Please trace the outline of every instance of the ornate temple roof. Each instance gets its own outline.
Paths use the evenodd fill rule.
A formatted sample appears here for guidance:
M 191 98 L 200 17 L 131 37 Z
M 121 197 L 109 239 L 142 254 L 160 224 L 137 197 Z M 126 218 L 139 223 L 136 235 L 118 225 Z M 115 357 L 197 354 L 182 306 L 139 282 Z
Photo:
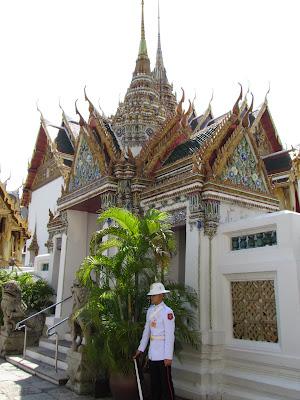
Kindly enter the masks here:
M 0 181 L 0 216 L 5 216 L 10 215 L 16 227 L 22 232 L 24 236 L 29 238 L 30 236 L 28 229 L 27 221 L 23 218 L 19 198 L 13 195 L 6 190 L 5 184 Z
M 74 147 L 66 127 L 63 122 L 62 126 L 57 126 L 50 123 L 41 115 L 41 119 L 40 126 L 37 137 L 34 150 L 28 166 L 28 171 L 22 194 L 21 205 L 27 207 L 30 201 L 30 194 L 33 189 L 39 187 L 48 182 L 61 176 L 66 179 L 69 169 L 72 163 L 74 151 Z M 48 131 L 49 127 L 55 130 L 56 136 L 54 140 L 52 140 Z
M 288 152 L 282 151 L 283 148 L 274 124 L 265 98 L 264 103 L 256 110 L 249 112 L 249 127 L 258 148 L 258 150 L 264 161 L 268 174 L 272 174 L 284 171 L 290 170 L 291 166 L 291 158 Z M 212 119 L 211 100 L 205 113 L 189 121 L 193 133 L 190 139 L 176 147 L 165 161 L 163 165 L 167 165 L 193 154 L 203 146 L 206 141 L 212 137 L 220 124 L 228 113 Z M 246 114 L 249 109 L 245 98 L 240 107 L 241 118 Z
M 196 136 L 184 142 L 177 146 L 165 161 L 163 165 L 167 165 L 172 163 L 182 158 L 195 153 L 207 140 L 211 138 L 219 126 L 220 122 L 214 122 L 214 123 L 201 130 L 197 132 Z
M 158 42 L 155 66 L 151 73 L 146 40 L 144 20 L 144 1 L 142 1 L 141 33 L 138 55 L 131 82 L 124 99 L 114 116 L 107 118 L 99 113 L 85 93 L 85 98 L 89 105 L 89 117 L 86 122 L 76 107 L 77 113 L 80 117 L 80 131 L 76 140 L 74 160 L 61 197 L 58 201 L 58 211 L 70 208 L 82 211 L 95 212 L 110 205 L 117 205 L 140 212 L 142 207 L 147 204 L 152 207 L 155 199 L 166 198 L 169 202 L 170 196 L 191 193 L 198 191 L 204 196 L 219 200 L 241 201 L 245 204 L 273 211 L 278 209 L 278 201 L 271 183 L 272 173 L 290 166 L 289 155 L 281 153 L 282 147 L 265 99 L 262 106 L 253 112 L 253 95 L 250 106 L 248 105 L 249 91 L 243 96 L 242 88 L 231 110 L 222 115 L 214 117 L 211 106 L 212 97 L 205 111 L 198 117 L 193 103 L 189 102 L 188 110 L 184 110 L 185 96 L 183 91 L 181 100 L 177 103 L 167 76 L 162 54 L 160 28 L 160 14 L 158 18 Z M 59 139 L 59 145 L 64 146 L 64 138 Z M 277 152 L 277 157 L 270 156 Z

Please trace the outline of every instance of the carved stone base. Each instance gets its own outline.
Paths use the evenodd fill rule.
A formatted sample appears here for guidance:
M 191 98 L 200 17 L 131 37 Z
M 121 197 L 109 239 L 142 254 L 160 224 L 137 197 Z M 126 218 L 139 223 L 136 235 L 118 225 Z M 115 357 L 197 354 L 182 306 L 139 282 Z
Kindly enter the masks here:
M 175 392 L 178 396 L 189 399 L 198 400 L 222 400 L 223 385 L 222 387 L 223 380 L 224 360 L 223 354 L 224 332 L 210 331 L 201 331 L 200 344 L 198 351 L 186 345 L 181 354 L 181 363 L 175 358 L 172 373 L 174 382 Z M 190 367 L 186 368 L 187 364 Z
M 70 349 L 67 354 L 67 360 L 68 368 L 67 373 L 69 377 L 69 381 L 68 381 L 66 386 L 76 393 L 81 395 L 84 394 L 89 394 L 93 392 L 93 386 L 91 377 L 88 371 L 87 364 L 87 360 L 86 355 L 80 352 L 76 352 Z
M 0 355 L 2 356 L 18 354 L 22 354 L 23 350 L 24 340 L 24 332 L 19 331 L 15 331 L 9 334 L 5 332 L 1 331 L 0 334 Z

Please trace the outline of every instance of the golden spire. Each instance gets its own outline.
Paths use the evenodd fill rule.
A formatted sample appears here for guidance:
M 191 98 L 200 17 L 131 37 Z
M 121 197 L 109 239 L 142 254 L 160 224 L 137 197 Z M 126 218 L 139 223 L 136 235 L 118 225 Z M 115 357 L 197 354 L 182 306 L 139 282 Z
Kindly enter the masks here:
M 139 51 L 138 58 L 136 62 L 136 67 L 134 72 L 134 76 L 135 75 L 142 73 L 146 74 L 150 74 L 150 61 L 148 57 L 147 51 L 147 47 L 145 35 L 144 14 L 144 0 L 142 0 L 142 6 L 141 27 L 141 38 L 139 47 Z
M 144 0 L 142 0 L 142 10 L 141 27 L 141 38 L 139 51 L 139 55 L 146 55 L 147 57 L 147 48 L 145 36 L 144 16 Z

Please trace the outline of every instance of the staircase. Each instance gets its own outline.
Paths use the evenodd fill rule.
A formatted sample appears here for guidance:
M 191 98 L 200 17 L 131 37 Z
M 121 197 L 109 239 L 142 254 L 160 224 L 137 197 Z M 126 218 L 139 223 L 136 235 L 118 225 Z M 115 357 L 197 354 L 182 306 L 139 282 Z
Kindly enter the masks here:
M 55 368 L 55 341 L 47 338 L 42 337 L 39 342 L 39 347 L 28 347 L 26 350 L 26 355 L 24 360 L 23 355 L 11 356 L 6 356 L 7 361 L 21 369 L 33 375 L 35 375 L 52 383 L 59 385 L 64 385 L 68 382 L 67 369 L 67 361 L 66 363 L 67 352 L 71 346 L 70 335 L 66 334 L 63 339 L 58 341 L 58 368 L 56 373 Z

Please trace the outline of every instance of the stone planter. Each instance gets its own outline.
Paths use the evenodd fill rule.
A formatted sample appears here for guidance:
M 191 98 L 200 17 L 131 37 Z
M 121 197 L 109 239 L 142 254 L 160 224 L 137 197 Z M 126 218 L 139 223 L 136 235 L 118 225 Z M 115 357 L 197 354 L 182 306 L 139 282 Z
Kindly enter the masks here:
M 113 373 L 115 374 L 111 374 L 109 382 L 110 382 L 110 387 L 112 395 L 114 400 L 138 400 L 138 391 L 136 379 L 135 375 L 130 375 L 126 376 L 121 374 Z

